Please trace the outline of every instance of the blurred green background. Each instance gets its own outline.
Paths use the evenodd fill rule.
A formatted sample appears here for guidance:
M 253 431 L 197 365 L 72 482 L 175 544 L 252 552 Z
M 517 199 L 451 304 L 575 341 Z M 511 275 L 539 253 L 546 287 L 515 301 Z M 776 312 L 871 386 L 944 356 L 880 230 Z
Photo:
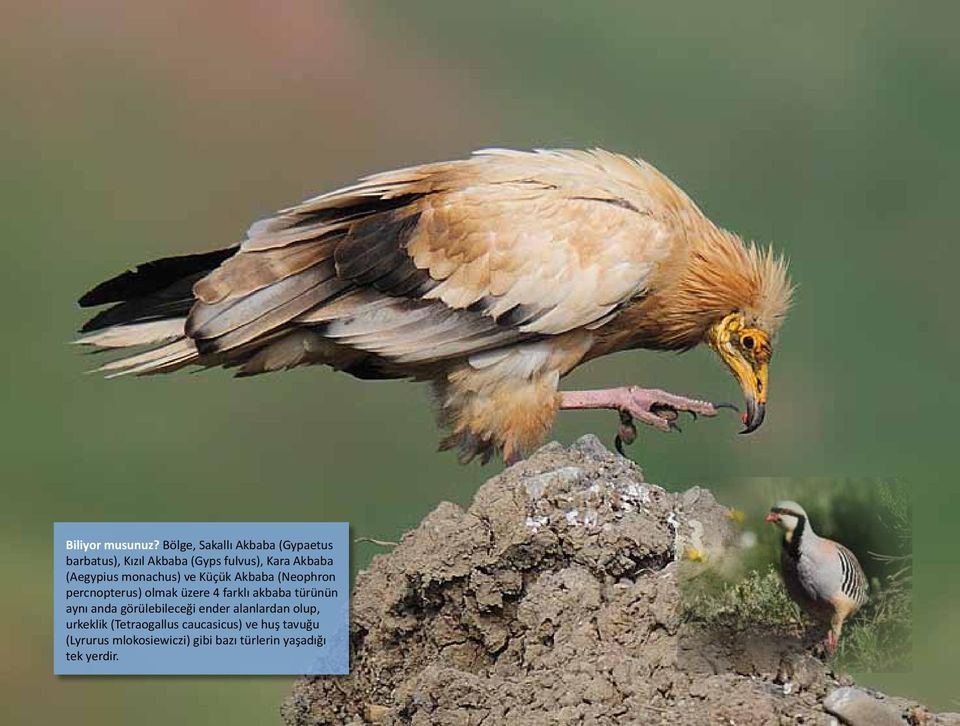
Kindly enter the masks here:
M 394 539 L 443 499 L 464 503 L 496 466 L 460 468 L 451 454 L 434 454 L 437 438 L 425 389 L 397 382 L 364 383 L 318 368 L 236 382 L 225 372 L 108 382 L 83 373 L 92 363 L 66 344 L 83 318 L 73 302 L 90 285 L 148 258 L 234 243 L 253 219 L 303 197 L 397 165 L 462 156 L 480 146 L 601 146 L 644 157 L 668 173 L 721 225 L 788 251 L 800 290 L 773 363 L 768 421 L 756 435 L 739 438 L 734 417 L 688 425 L 682 437 L 643 432 L 633 449 L 650 479 L 672 488 L 757 475 L 904 476 L 916 490 L 916 671 L 884 685 L 940 708 L 957 708 L 960 634 L 956 480 L 951 478 L 957 355 L 955 217 L 960 186 L 959 6 L 955 3 L 417 2 L 52 2 L 4 3 L 0 74 L 5 133 L 0 137 L 3 421 L 0 425 L 0 537 L 8 577 L 0 626 L 0 701 L 11 723 L 271 724 L 290 679 L 54 678 L 51 674 L 51 523 L 55 520 L 350 520 L 354 535 Z M 634 352 L 595 362 L 568 379 L 567 386 L 642 383 L 723 400 L 737 395 L 734 383 L 711 354 L 701 349 L 681 357 Z M 562 414 L 554 433 L 564 442 L 587 430 L 611 437 L 616 422 L 607 413 Z M 369 561 L 371 546 L 357 545 L 354 569 Z

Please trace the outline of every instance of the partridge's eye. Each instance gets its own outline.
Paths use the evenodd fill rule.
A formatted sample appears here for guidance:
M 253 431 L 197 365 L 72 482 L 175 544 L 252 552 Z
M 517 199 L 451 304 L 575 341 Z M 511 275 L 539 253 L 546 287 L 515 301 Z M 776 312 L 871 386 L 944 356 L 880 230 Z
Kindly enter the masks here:
M 747 335 L 742 338 L 741 342 L 744 348 L 748 350 L 752 350 L 755 345 L 755 339 L 751 336 Z

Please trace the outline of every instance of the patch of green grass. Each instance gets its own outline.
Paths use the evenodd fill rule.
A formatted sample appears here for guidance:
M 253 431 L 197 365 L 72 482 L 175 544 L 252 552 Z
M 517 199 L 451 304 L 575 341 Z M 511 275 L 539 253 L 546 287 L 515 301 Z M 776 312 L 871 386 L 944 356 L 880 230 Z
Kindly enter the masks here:
M 883 522 L 899 541 L 906 554 L 892 555 L 869 553 L 872 558 L 884 564 L 887 574 L 883 579 L 872 578 L 870 600 L 844 629 L 837 655 L 839 667 L 869 671 L 902 671 L 910 668 L 912 652 L 912 555 L 909 551 L 912 517 L 909 498 L 904 487 L 882 482 L 878 490 Z
M 736 582 L 726 582 L 710 574 L 685 583 L 685 617 L 689 621 L 711 626 L 741 630 L 760 627 L 783 631 L 793 629 L 799 633 L 803 628 L 815 628 L 824 632 L 826 627 L 808 618 L 786 594 L 779 572 L 771 564 L 765 571 L 751 570 Z M 911 599 L 908 562 L 903 569 L 881 582 L 876 578 L 872 584 L 871 599 L 845 626 L 833 664 L 839 670 L 869 672 L 901 671 L 909 668 L 911 657 Z
M 709 573 L 695 580 L 687 580 L 683 587 L 685 591 L 685 615 L 688 620 L 705 624 L 740 629 L 762 626 L 795 626 L 802 621 L 800 610 L 788 597 L 783 587 L 779 573 L 771 566 L 764 572 L 749 570 L 742 579 L 735 582 L 727 582 Z
M 908 670 L 911 664 L 912 646 L 911 631 L 912 599 L 908 581 L 888 581 L 882 591 L 874 591 L 869 602 L 845 625 L 836 656 L 837 667 L 845 669 L 875 672 Z

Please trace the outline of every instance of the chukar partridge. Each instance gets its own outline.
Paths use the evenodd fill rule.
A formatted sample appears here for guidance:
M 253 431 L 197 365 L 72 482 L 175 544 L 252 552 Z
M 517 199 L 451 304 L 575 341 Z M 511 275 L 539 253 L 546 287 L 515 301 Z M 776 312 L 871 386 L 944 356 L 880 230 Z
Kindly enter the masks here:
M 829 621 L 830 627 L 826 639 L 827 652 L 835 653 L 844 621 L 868 601 L 868 585 L 866 577 L 855 555 L 844 545 L 817 535 L 813 530 L 804 509 L 794 501 L 781 501 L 772 507 L 764 521 L 776 523 L 784 532 L 781 555 L 782 576 L 790 597 L 807 612 L 822 621 Z

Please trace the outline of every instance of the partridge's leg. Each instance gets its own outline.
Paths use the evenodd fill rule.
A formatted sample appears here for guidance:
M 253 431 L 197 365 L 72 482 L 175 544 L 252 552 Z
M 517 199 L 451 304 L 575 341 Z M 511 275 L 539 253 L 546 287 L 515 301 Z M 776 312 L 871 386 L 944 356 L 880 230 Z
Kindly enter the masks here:
M 831 656 L 835 653 L 838 643 L 838 636 L 832 628 L 828 633 L 825 640 L 825 645 L 827 653 Z
M 715 403 L 679 396 L 657 389 L 644 389 L 634 386 L 597 390 L 560 392 L 560 409 L 613 409 L 620 412 L 621 426 L 616 440 L 618 451 L 623 443 L 631 443 L 636 433 L 633 423 L 634 418 L 662 431 L 680 430 L 676 423 L 679 412 L 686 411 L 696 418 L 698 414 L 706 416 L 715 416 L 720 408 L 738 409 L 730 403 Z
M 826 647 L 828 654 L 832 656 L 835 652 L 838 646 L 840 636 L 842 629 L 845 616 L 840 613 L 836 613 L 831 620 L 831 626 L 826 638 Z

